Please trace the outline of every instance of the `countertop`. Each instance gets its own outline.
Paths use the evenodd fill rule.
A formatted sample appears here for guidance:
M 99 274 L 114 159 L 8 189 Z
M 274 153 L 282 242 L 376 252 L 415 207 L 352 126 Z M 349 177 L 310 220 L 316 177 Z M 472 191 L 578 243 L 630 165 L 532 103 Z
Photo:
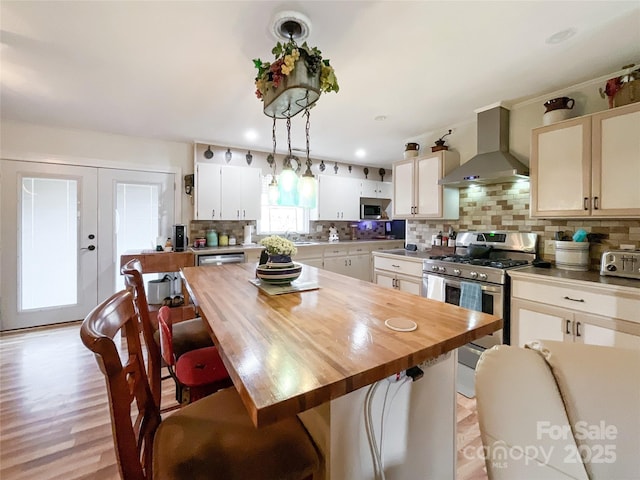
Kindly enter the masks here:
M 264 293 L 249 281 L 255 277 L 255 264 L 226 264 L 215 268 L 186 267 L 180 271 L 191 296 L 210 331 L 228 371 L 255 425 L 266 425 L 317 406 L 459 347 L 473 340 L 498 330 L 503 326 L 499 317 L 424 298 L 305 265 L 298 282 L 316 282 L 319 289 L 271 296 Z M 402 318 L 412 320 L 417 324 L 417 330 L 409 332 L 393 331 L 385 326 L 385 319 Z
M 568 280 L 574 283 L 584 282 L 590 284 L 596 284 L 602 286 L 609 286 L 625 288 L 636 289 L 640 292 L 640 280 L 619 277 L 607 276 L 601 276 L 598 271 L 591 270 L 587 271 L 574 271 L 559 269 L 554 267 L 550 268 L 540 268 L 532 266 L 523 267 L 506 271 L 511 277 L 548 278 L 559 280 Z

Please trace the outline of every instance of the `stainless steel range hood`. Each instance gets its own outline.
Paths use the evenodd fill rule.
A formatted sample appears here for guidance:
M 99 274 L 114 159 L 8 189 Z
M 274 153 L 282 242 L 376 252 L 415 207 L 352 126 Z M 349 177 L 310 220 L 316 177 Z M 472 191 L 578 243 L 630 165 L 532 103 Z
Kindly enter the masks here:
M 438 183 L 446 186 L 463 187 L 474 184 L 490 184 L 510 182 L 528 178 L 529 168 L 509 153 L 509 111 L 500 105 L 477 113 L 477 147 L 478 154 L 444 177 Z

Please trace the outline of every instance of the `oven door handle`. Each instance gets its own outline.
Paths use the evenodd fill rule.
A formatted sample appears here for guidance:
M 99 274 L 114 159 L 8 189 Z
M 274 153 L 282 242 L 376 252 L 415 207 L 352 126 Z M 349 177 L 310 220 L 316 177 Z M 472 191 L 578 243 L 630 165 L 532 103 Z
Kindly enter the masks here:
M 482 292 L 485 292 L 498 294 L 501 293 L 502 288 L 503 287 L 499 286 L 480 284 Z M 461 288 L 461 281 L 452 280 L 445 278 L 444 280 L 445 286 L 449 285 L 457 288 Z M 471 283 L 480 283 L 478 282 L 468 282 Z

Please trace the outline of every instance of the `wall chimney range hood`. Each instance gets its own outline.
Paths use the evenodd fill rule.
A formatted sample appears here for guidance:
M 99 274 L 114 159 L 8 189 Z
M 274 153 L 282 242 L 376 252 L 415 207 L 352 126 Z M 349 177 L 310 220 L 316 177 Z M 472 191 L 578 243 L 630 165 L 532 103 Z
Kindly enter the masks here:
M 478 154 L 441 179 L 438 184 L 462 188 L 474 184 L 491 184 L 511 182 L 528 178 L 529 168 L 509 153 L 509 110 L 499 105 L 477 111 L 477 148 Z

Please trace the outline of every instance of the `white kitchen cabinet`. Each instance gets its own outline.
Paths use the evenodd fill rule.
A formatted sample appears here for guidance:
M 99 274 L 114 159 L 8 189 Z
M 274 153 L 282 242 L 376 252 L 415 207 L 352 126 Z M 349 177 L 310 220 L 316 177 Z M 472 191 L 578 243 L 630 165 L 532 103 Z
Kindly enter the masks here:
M 510 273 L 512 277 L 511 322 L 511 344 L 520 346 L 537 339 L 577 342 L 588 344 L 640 349 L 640 320 L 637 313 L 640 309 L 640 291 L 632 293 L 610 289 L 597 284 L 593 286 L 569 282 L 565 279 L 556 279 L 545 277 L 538 279 L 514 271 Z
M 456 152 L 443 150 L 418 157 L 397 162 L 393 164 L 393 218 L 459 219 L 459 189 L 440 185 L 437 182 L 459 165 L 459 156 Z
M 194 214 L 195 220 L 221 220 L 221 165 L 205 163 L 197 163 L 195 167 L 195 197 Z
M 208 163 L 197 163 L 195 169 L 195 220 L 255 220 L 260 219 L 261 169 L 257 168 L 227 166 Z
M 388 182 L 378 181 L 365 179 L 361 181 L 360 197 L 383 199 L 391 199 L 393 194 L 393 182 Z
M 376 284 L 421 296 L 422 282 L 422 260 L 418 259 L 404 259 L 401 255 L 383 254 L 373 252 L 373 280 Z
M 360 215 L 359 206 L 360 180 L 341 176 L 319 175 L 318 180 L 318 220 L 355 221 L 359 220 Z
M 371 281 L 371 273 L 370 250 L 368 246 L 364 245 L 355 246 L 337 245 L 327 247 L 324 252 L 324 269 L 330 271 L 366 281 Z
M 637 217 L 640 213 L 640 130 L 640 102 L 629 105 L 535 129 L 532 131 L 531 154 L 531 216 L 547 218 L 560 217 Z
M 256 220 L 260 218 L 261 208 L 261 169 L 257 168 L 243 167 L 221 166 L 221 185 L 222 199 L 221 203 L 222 213 L 222 220 Z

